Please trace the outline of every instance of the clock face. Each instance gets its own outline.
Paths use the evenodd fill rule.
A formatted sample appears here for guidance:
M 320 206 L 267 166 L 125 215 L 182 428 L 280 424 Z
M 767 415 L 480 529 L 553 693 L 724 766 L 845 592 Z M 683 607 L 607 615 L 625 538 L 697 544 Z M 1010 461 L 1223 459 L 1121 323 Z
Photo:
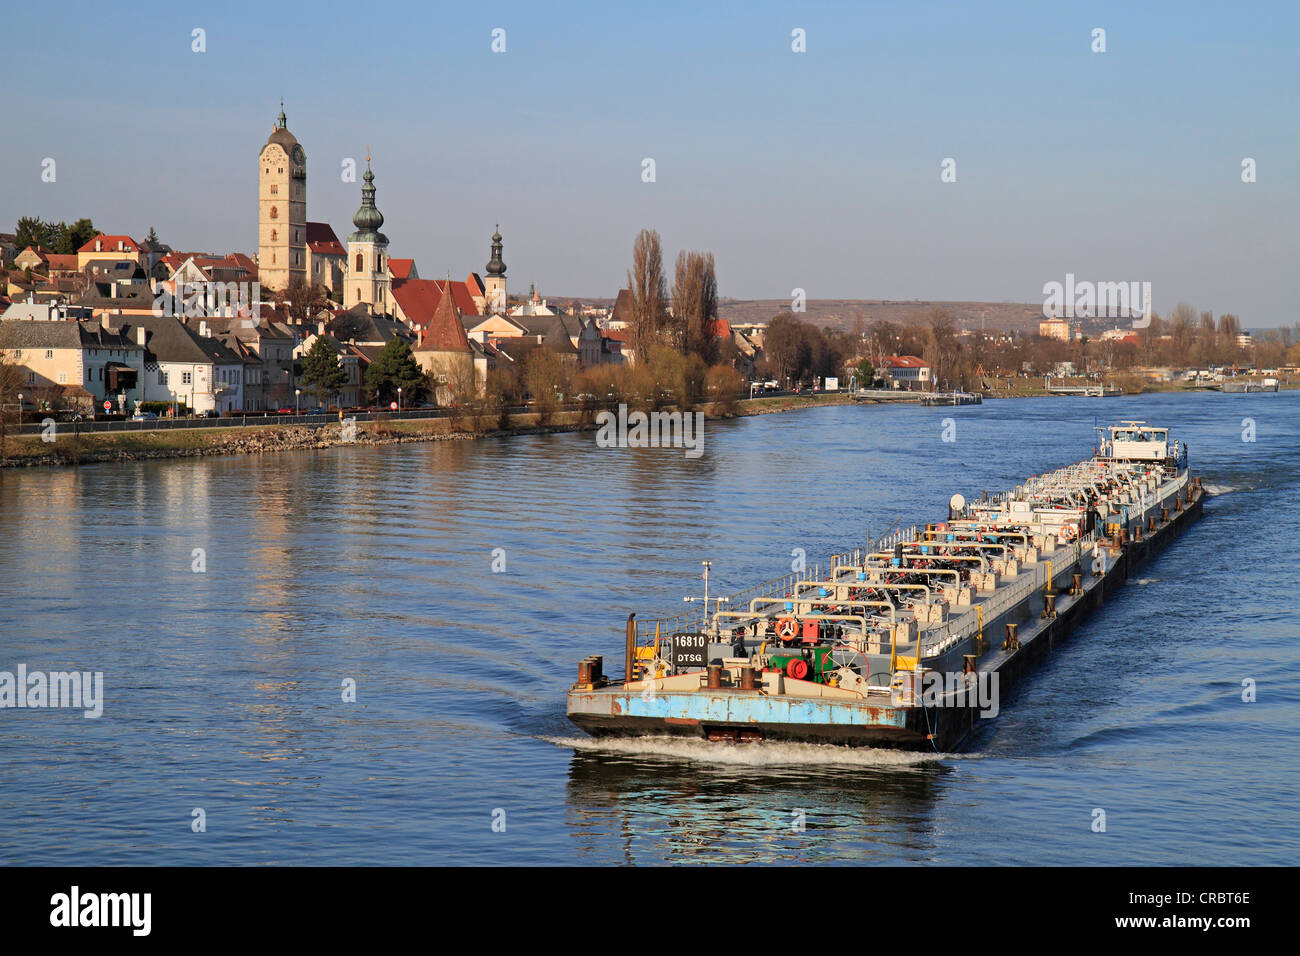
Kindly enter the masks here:
M 303 150 L 300 145 L 295 145 L 292 152 L 292 158 L 295 163 L 302 164 L 305 162 L 305 155 Z

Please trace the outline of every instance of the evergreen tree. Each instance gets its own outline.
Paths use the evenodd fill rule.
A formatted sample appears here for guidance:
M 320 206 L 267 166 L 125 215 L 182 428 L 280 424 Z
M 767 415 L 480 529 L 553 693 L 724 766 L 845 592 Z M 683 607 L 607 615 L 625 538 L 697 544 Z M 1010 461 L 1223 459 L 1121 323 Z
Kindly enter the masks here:
M 396 399 L 397 388 L 401 387 L 404 404 L 415 404 L 428 390 L 426 375 L 416 361 L 407 341 L 395 337 L 385 345 L 367 370 L 365 376 L 366 392 L 383 405 Z
M 332 339 L 322 335 L 316 339 L 303 361 L 301 381 L 303 389 L 320 401 L 325 402 L 345 385 L 347 380 L 346 374 L 340 362 L 337 349 Z

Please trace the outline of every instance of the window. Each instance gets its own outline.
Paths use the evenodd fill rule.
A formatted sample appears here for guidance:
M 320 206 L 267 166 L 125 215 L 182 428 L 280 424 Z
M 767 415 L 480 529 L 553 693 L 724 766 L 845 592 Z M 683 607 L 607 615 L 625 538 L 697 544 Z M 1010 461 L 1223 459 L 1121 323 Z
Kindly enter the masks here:
M 161 386 L 166 384 L 166 375 L 161 369 L 158 373 L 157 384 Z
M 86 380 L 88 383 L 93 381 L 93 368 L 86 368 Z
M 182 372 L 182 385 L 188 385 L 192 383 L 192 374 L 189 372 Z
M 362 254 L 358 252 L 356 256 L 355 265 L 355 270 L 360 273 L 363 269 L 363 263 Z
M 272 206 L 270 210 L 270 219 L 278 219 L 278 211 L 276 206 Z
M 278 234 L 276 229 L 272 229 L 271 234 L 271 238 L 270 236 L 272 242 L 277 241 Z
M 28 384 L 33 386 L 36 382 L 36 373 L 29 371 L 28 374 Z
M 278 186 L 272 185 L 270 188 L 270 195 L 278 195 Z
M 53 359 L 54 354 L 52 349 L 47 349 L 44 357 L 48 360 Z
M 169 386 L 169 373 L 164 372 L 159 374 L 163 375 L 162 376 L 162 384 Z
M 67 384 L 67 371 L 59 371 L 57 374 L 57 378 L 58 384 L 63 385 Z
M 22 358 L 22 349 L 14 349 L 14 356 L 17 360 Z

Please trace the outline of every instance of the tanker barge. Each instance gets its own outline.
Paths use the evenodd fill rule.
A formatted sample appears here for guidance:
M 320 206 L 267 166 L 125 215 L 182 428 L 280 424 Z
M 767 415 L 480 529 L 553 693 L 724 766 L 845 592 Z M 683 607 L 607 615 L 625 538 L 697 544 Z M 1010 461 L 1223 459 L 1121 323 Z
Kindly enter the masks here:
M 627 618 L 622 679 L 605 676 L 602 656 L 584 658 L 566 700 L 569 719 L 593 736 L 683 736 L 730 742 L 793 741 L 950 752 L 962 748 L 982 717 L 996 716 L 1000 695 L 1064 640 L 1080 621 L 1201 514 L 1205 491 L 1189 470 L 1186 444 L 1170 439 L 1169 429 L 1129 420 L 1103 430 L 1092 458 L 1028 480 L 1012 490 L 968 502 L 959 494 L 949 501 L 948 520 L 906 529 L 807 569 L 712 602 L 705 596 L 704 612 L 647 621 Z

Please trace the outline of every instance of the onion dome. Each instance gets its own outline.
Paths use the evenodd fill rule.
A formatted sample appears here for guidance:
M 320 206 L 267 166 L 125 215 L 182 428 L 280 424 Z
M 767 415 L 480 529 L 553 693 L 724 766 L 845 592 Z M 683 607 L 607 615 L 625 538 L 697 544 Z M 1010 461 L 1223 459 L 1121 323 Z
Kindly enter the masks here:
M 502 259 L 502 238 L 499 232 L 499 223 L 492 237 L 492 257 L 486 267 L 486 273 L 490 276 L 505 276 L 506 266 Z
M 348 241 L 353 242 L 388 243 L 388 238 L 378 231 L 384 222 L 384 217 L 375 204 L 375 195 L 374 176 L 368 160 L 366 172 L 363 177 L 364 183 L 362 190 L 362 204 L 352 219 L 357 231 L 350 235 Z

